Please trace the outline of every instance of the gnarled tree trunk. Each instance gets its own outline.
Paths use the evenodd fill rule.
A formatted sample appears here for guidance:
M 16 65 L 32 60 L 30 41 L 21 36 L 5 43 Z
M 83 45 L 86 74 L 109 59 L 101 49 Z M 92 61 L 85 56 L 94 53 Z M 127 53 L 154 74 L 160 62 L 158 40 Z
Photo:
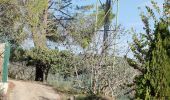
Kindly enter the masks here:
M 32 27 L 32 36 L 34 44 L 34 47 L 41 49 L 47 49 L 46 40 L 46 34 L 47 24 L 48 8 L 48 3 L 47 6 L 43 9 L 42 9 L 43 11 L 42 18 L 40 18 L 40 23 L 35 26 Z M 44 71 L 42 66 L 38 66 L 40 65 L 38 64 L 37 63 L 36 68 L 35 81 L 43 81 L 44 79 Z M 46 2 L 47 4 L 49 0 L 47 0 Z

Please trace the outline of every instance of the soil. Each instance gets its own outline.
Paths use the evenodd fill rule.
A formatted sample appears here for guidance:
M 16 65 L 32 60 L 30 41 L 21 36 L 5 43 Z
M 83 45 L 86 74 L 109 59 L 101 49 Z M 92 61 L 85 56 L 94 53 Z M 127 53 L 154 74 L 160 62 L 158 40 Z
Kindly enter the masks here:
M 14 85 L 13 89 L 10 92 L 9 96 L 9 100 L 61 100 L 60 97 L 60 95 L 56 93 L 55 89 L 54 91 L 52 87 L 44 85 L 39 83 L 33 82 L 26 82 L 22 81 L 10 80 L 10 83 L 13 83 L 13 87 Z

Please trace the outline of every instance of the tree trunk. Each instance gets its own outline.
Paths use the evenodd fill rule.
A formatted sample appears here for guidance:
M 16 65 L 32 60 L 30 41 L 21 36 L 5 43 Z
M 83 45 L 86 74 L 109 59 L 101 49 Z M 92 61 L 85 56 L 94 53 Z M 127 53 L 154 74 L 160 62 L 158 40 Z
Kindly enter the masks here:
M 35 81 L 39 81 L 43 82 L 44 77 L 43 76 L 43 69 L 38 65 L 37 64 L 36 68 Z
M 45 76 L 45 81 L 47 81 L 49 70 L 51 68 L 47 68 L 49 69 L 46 69 Z
M 109 46 L 108 39 L 108 35 L 110 28 L 109 29 L 110 25 L 109 19 L 110 13 L 111 9 L 110 11 L 111 7 L 111 0 L 106 0 L 106 2 L 105 6 L 106 4 L 105 8 L 105 12 L 104 25 L 104 29 L 103 42 L 102 54 L 103 54 L 107 55 Z
M 34 46 L 34 47 L 39 48 L 47 48 L 46 43 L 46 38 L 45 34 L 40 34 L 40 32 L 35 32 L 34 34 L 33 32 L 32 38 L 33 36 Z
M 34 46 L 35 47 L 39 49 L 46 49 L 47 48 L 46 43 L 46 39 L 45 34 L 41 34 L 38 32 L 32 33 L 33 36 Z M 36 68 L 35 81 L 39 81 L 43 82 L 44 77 L 42 76 L 44 76 L 44 72 L 42 67 L 40 66 L 42 65 L 36 64 Z
M 32 36 L 34 44 L 34 47 L 41 49 L 47 49 L 46 40 L 46 36 L 47 22 L 48 11 L 48 7 L 47 5 L 44 9 L 44 11 L 41 23 L 39 23 L 41 24 L 33 27 L 32 28 Z M 36 68 L 35 81 L 43 81 L 44 79 L 44 74 L 46 75 L 45 78 L 46 81 L 47 77 L 46 73 L 44 73 L 44 71 L 42 67 L 38 65 L 36 65 Z M 47 0 L 47 4 L 48 2 L 48 0 Z

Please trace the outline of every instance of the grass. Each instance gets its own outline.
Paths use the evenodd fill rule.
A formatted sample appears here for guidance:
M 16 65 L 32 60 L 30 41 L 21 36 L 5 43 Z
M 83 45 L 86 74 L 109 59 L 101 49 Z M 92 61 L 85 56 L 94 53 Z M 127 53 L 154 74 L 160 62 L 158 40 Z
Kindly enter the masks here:
M 55 88 L 53 89 L 56 89 L 57 92 L 65 93 L 70 94 L 76 94 L 77 92 L 77 90 L 72 87 L 72 82 L 66 81 L 51 81 L 47 83 L 51 85 Z
M 114 99 L 109 97 L 98 95 L 79 95 L 74 99 L 77 100 L 114 100 Z
M 61 95 L 62 100 L 71 100 L 73 99 L 68 99 L 72 97 L 76 98 L 74 100 L 114 100 L 103 96 L 97 95 L 91 95 L 83 94 L 74 88 L 72 86 L 72 82 L 70 81 L 61 81 L 63 80 L 58 81 L 54 80 L 56 81 L 50 81 L 49 84 L 52 85 L 57 92 L 58 93 Z

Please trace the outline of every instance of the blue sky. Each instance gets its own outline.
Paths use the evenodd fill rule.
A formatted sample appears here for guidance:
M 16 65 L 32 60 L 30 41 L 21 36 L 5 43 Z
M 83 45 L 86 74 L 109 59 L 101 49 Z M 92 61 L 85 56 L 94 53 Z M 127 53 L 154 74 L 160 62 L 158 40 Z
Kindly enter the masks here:
M 145 5 L 151 6 L 150 0 L 120 0 L 120 4 L 119 17 L 119 22 L 124 26 L 127 28 L 129 28 L 133 27 L 137 30 L 141 31 L 142 29 L 141 25 L 142 26 L 143 25 L 140 18 L 139 13 L 140 15 L 140 10 L 136 8 L 140 7 L 143 8 L 145 7 Z M 159 3 L 158 4 L 160 7 L 163 2 L 163 0 L 154 0 Z
M 118 20 L 119 24 L 120 24 L 128 30 L 129 30 L 133 27 L 134 29 L 138 31 L 142 31 L 143 29 L 143 25 L 142 23 L 139 15 L 140 15 L 141 10 L 138 9 L 138 7 L 141 7 L 143 12 L 146 5 L 151 7 L 151 2 L 150 2 L 151 0 L 118 0 L 119 2 L 119 11 Z M 71 2 L 75 5 L 79 5 L 80 6 L 84 5 L 88 5 L 90 4 L 96 6 L 96 4 L 97 0 L 74 0 Z M 158 6 L 162 8 L 162 3 L 163 5 L 164 0 L 152 0 L 154 1 L 158 3 Z M 115 13 L 116 7 L 116 5 L 112 5 L 114 6 L 113 9 L 113 13 Z M 106 0 L 99 0 L 104 4 Z M 113 20 L 113 23 L 115 23 L 115 20 Z M 98 5 L 100 6 L 100 2 Z M 112 0 L 114 1 L 116 0 Z
M 144 8 L 145 6 L 146 5 L 151 6 L 150 0 L 119 0 L 119 19 L 118 17 L 119 24 L 121 24 L 128 29 L 131 29 L 129 28 L 133 27 L 137 30 L 141 31 L 142 29 L 142 23 L 139 15 L 140 13 L 140 9 L 139 11 L 138 7 Z M 95 6 L 96 0 L 73 0 L 73 4 L 84 5 L 90 4 L 94 4 Z M 162 6 L 162 4 L 164 0 L 153 0 L 157 2 L 159 6 Z M 102 3 L 105 3 L 105 0 L 101 0 Z M 114 6 L 113 11 L 114 13 L 115 8 Z

